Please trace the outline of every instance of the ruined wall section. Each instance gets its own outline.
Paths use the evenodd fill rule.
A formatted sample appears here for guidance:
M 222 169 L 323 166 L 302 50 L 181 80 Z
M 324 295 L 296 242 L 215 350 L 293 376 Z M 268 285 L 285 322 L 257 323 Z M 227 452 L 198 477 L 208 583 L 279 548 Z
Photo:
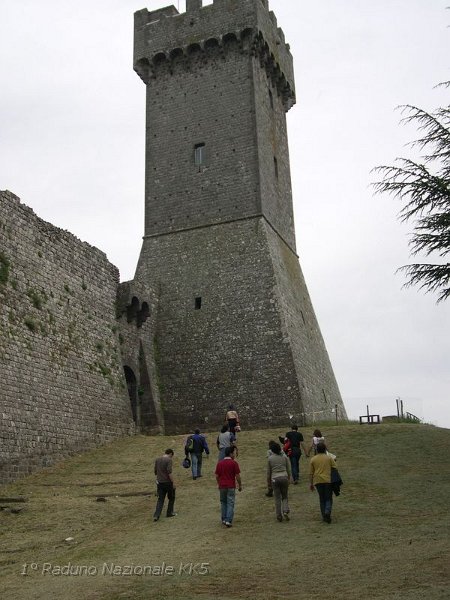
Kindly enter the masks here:
M 136 281 L 128 281 L 120 284 L 118 289 L 117 314 L 122 361 L 127 379 L 127 384 L 130 400 L 133 406 L 133 417 L 138 431 L 153 434 L 164 432 L 164 415 L 160 392 L 162 385 L 157 366 L 159 351 L 155 335 L 159 303 L 158 286 L 154 287 L 147 282 L 145 285 Z
M 121 366 L 115 310 L 116 293 L 119 278 L 117 269 L 109 263 L 104 253 L 80 241 L 71 234 L 41 220 L 11 192 L 0 192 L 0 481 L 4 482 L 18 478 L 74 452 L 81 451 L 134 431 L 129 401 Z

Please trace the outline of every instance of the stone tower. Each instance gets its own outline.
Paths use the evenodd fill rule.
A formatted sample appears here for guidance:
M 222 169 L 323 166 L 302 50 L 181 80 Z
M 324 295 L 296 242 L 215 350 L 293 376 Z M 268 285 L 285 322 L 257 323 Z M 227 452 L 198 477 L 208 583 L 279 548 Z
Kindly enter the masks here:
M 345 410 L 296 255 L 288 146 L 285 114 L 296 103 L 292 56 L 267 0 L 217 0 L 204 8 L 201 0 L 187 0 L 186 13 L 180 14 L 173 5 L 156 11 L 140 10 L 135 15 L 134 68 L 146 85 L 146 158 L 145 235 L 134 281 L 122 284 L 119 301 L 124 320 L 124 367 L 140 374 L 127 377 L 130 389 L 137 386 L 141 391 L 142 425 L 171 432 L 184 431 L 192 426 L 215 427 L 222 423 L 228 403 L 233 403 L 239 410 L 242 426 L 286 425 L 291 417 L 301 422 L 333 417 L 336 404 L 341 417 L 345 417 Z

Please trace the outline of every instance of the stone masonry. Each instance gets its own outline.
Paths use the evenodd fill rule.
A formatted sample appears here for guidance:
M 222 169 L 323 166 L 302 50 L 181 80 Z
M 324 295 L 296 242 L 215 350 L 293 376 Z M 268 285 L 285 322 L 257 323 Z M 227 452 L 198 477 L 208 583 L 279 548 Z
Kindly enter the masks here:
M 187 0 L 187 12 L 181 14 L 172 6 L 150 12 L 143 8 L 135 14 L 134 68 L 146 85 L 146 159 L 145 234 L 134 280 L 119 284 L 119 273 L 101 251 L 40 219 L 11 192 L 0 192 L 0 483 L 11 481 L 73 453 L 137 431 L 149 433 L 183 433 L 195 427 L 215 430 L 222 424 L 228 403 L 236 406 L 244 428 L 312 422 L 346 414 L 299 263 L 295 241 L 286 119 L 286 112 L 296 103 L 292 56 L 267 0 L 217 0 L 204 8 L 201 0 Z
M 73 453 L 133 432 L 134 426 L 120 358 L 120 343 L 116 318 L 116 295 L 119 275 L 117 269 L 108 262 L 104 253 L 77 239 L 71 234 L 41 220 L 15 196 L 7 191 L 0 194 L 0 482 L 10 481 Z
M 145 9 L 135 13 L 134 68 L 147 87 L 145 236 L 134 281 L 127 284 L 122 314 L 126 312 L 126 303 L 155 302 L 155 313 L 150 335 L 135 327 L 133 347 L 148 356 L 158 384 L 153 386 L 153 426 L 158 425 L 157 414 L 165 416 L 160 424 L 168 432 L 180 432 L 193 427 L 219 427 L 228 404 L 236 404 L 244 427 L 254 427 L 333 417 L 336 405 L 342 418 L 346 413 L 303 278 L 296 252 L 286 122 L 286 113 L 296 101 L 292 57 L 276 19 L 265 0 L 218 0 L 203 8 L 201 0 L 188 0 L 186 13 L 181 14 L 172 6 L 149 12 Z

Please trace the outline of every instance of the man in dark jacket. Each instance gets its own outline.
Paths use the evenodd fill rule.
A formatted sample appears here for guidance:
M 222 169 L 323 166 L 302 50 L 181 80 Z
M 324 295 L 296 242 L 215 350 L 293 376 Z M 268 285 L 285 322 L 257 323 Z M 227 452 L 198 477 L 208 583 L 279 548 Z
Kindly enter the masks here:
M 285 438 L 287 440 L 289 440 L 289 448 L 287 448 L 287 453 L 291 461 L 292 477 L 294 484 L 297 484 L 299 479 L 300 473 L 299 465 L 301 454 L 301 448 L 306 452 L 303 435 L 298 431 L 298 426 L 292 424 L 291 431 L 287 432 Z
M 191 462 L 192 476 L 194 480 L 202 476 L 201 472 L 203 452 L 205 452 L 208 457 L 209 453 L 209 448 L 205 436 L 201 434 L 199 429 L 196 429 L 194 433 L 187 438 L 185 446 L 185 453 L 186 457 L 190 457 Z

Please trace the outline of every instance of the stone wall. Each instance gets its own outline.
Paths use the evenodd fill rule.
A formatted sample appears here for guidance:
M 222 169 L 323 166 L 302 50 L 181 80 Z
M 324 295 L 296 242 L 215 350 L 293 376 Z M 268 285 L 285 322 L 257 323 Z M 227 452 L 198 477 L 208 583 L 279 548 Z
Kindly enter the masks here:
M 205 225 L 264 215 L 295 252 L 295 242 L 285 113 L 295 101 L 292 59 L 281 29 L 277 28 L 275 17 L 260 0 L 246 0 L 239 3 L 227 0 L 218 1 L 201 9 L 201 2 L 194 2 L 185 14 L 178 14 L 172 7 L 151 13 L 144 9 L 135 14 L 135 69 L 147 85 L 146 122 L 146 188 L 145 235 L 158 235 Z M 194 159 L 195 147 L 203 144 L 203 157 L 200 165 Z
M 261 68 L 259 59 L 252 59 L 252 68 L 256 127 L 256 143 L 258 150 L 259 185 L 260 193 L 261 212 L 286 243 L 290 244 L 291 250 L 296 251 L 289 154 L 287 128 L 285 107 L 283 99 L 278 93 L 276 88 L 266 70 Z
M 134 283 L 147 297 L 157 290 L 157 314 L 150 337 L 142 337 L 140 343 L 153 357 L 166 432 L 185 431 L 186 427 L 220 425 L 228 403 L 237 404 L 243 427 L 285 426 L 293 416 L 298 422 L 333 417 L 336 404 L 343 418 L 345 410 L 296 255 L 286 115 L 296 100 L 292 56 L 274 14 L 268 10 L 267 0 L 214 0 L 213 4 L 202 7 L 202 0 L 189 0 L 184 15 L 171 6 L 150 13 L 145 9 L 135 14 L 134 68 L 147 86 L 145 236 Z M 202 150 L 200 159 L 194 150 L 200 143 Z
M 292 416 L 299 422 L 316 417 L 332 418 L 334 405 L 338 404 L 343 417 L 345 411 L 301 272 L 297 257 L 274 231 L 264 218 L 255 218 L 145 239 L 136 275 L 136 281 L 142 287 L 159 284 L 158 317 L 152 339 L 147 339 L 147 344 L 158 348 L 156 367 L 161 386 L 161 404 L 164 410 L 166 432 L 185 432 L 187 427 L 217 427 L 221 424 L 228 404 L 236 404 L 244 427 L 286 426 Z
M 229 41 L 222 52 L 217 46 L 209 49 L 205 55 L 200 49 L 192 50 L 188 58 L 180 57 L 170 61 L 161 61 L 155 69 L 155 79 L 147 87 L 147 124 L 146 155 L 151 158 L 146 165 L 146 212 L 145 235 L 152 235 L 254 215 L 259 212 L 259 188 L 257 176 L 257 157 L 254 121 L 248 116 L 252 103 L 251 60 L 239 52 L 235 41 Z M 194 159 L 195 147 L 204 143 L 204 162 L 197 166 Z M 222 83 L 222 77 L 227 81 L 226 87 Z
M 158 314 L 159 300 L 158 291 L 153 288 L 153 280 L 150 284 L 144 285 L 134 281 L 120 283 L 118 296 L 117 311 L 121 352 L 130 399 L 133 409 L 133 417 L 139 430 L 150 434 L 163 433 L 165 429 L 164 413 L 160 397 L 160 389 L 162 384 L 158 376 L 156 361 L 158 354 L 158 349 L 154 342 L 154 335 Z
M 267 242 L 276 281 L 277 297 L 286 333 L 286 340 L 291 348 L 294 366 L 299 384 L 299 394 L 302 407 L 302 420 L 310 423 L 319 420 L 334 420 L 336 407 L 340 418 L 346 418 L 346 413 L 338 386 L 302 272 L 298 258 L 271 227 L 265 227 Z
M 296 254 L 285 112 L 296 102 L 292 55 L 267 0 L 217 0 L 204 8 L 201 0 L 187 0 L 187 12 L 181 14 L 172 6 L 150 12 L 145 9 L 135 13 L 134 68 L 147 86 L 145 234 L 135 280 L 119 284 L 119 273 L 102 252 L 38 218 L 10 192 L 0 192 L 0 482 L 10 481 L 70 454 L 135 431 L 176 433 L 196 427 L 215 428 L 222 424 L 227 404 L 237 404 L 243 427 L 286 426 L 291 418 L 301 422 L 333 417 L 335 405 L 345 418 L 344 408 Z
M 174 5 L 153 11 L 143 9 L 135 12 L 134 64 L 143 79 L 148 79 L 144 69 L 141 73 L 138 65 L 144 66 L 146 61 L 151 63 L 154 57 L 165 52 L 167 57 L 175 49 L 188 49 L 196 44 L 201 44 L 209 40 L 224 41 L 232 33 L 239 38 L 243 34 L 253 31 L 261 35 L 270 50 L 273 58 L 268 57 L 268 63 L 274 66 L 283 88 L 290 88 L 290 94 L 295 97 L 294 72 L 290 46 L 286 43 L 283 30 L 278 26 L 276 16 L 269 8 L 266 0 L 214 0 L 213 4 L 202 6 L 202 0 L 188 0 L 186 4 L 187 12 L 179 14 Z
M 104 253 L 80 241 L 71 234 L 41 220 L 15 196 L 9 192 L 0 193 L 0 483 L 15 479 L 70 454 L 135 431 L 121 365 L 115 306 L 119 275 L 117 269 L 109 263 Z

